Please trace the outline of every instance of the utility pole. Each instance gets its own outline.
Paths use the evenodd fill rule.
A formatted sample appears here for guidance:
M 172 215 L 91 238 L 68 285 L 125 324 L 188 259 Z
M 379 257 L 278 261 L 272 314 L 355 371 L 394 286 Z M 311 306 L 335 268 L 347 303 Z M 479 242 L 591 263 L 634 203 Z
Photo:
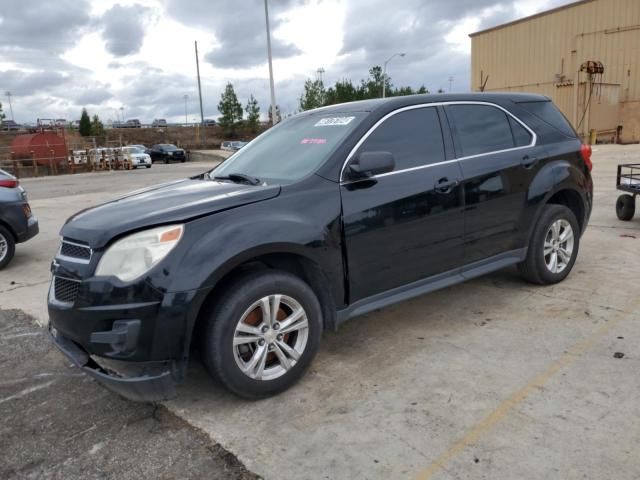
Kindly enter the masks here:
M 395 53 L 384 62 L 383 67 L 383 74 L 382 79 L 383 83 L 382 88 L 382 98 L 385 98 L 386 94 L 386 82 L 387 76 L 386 72 L 387 68 L 387 64 L 394 58 L 397 56 L 404 57 L 406 53 Z
M 8 97 L 9 109 L 10 107 L 11 120 L 14 121 L 14 116 L 12 108 L 11 98 L 12 94 L 9 90 L 8 92 L 7 90 L 6 95 Z
M 273 71 L 272 60 L 272 55 L 270 33 L 269 18 L 267 0 L 264 0 L 265 10 L 266 27 L 267 39 L 267 45 L 268 61 L 270 81 L 271 110 L 272 125 L 277 124 L 276 111 L 276 104 L 275 91 Z
M 203 103 L 202 102 L 201 82 L 200 78 L 199 61 L 198 52 L 197 41 L 195 41 L 195 53 L 196 59 L 197 75 L 198 85 L 199 99 L 201 118 L 201 124 L 204 125 Z
M 187 108 L 188 95 L 186 94 L 184 95 L 185 109 L 185 127 L 188 123 Z
M 449 91 L 451 94 L 452 90 L 452 86 L 454 81 L 454 77 L 452 76 L 450 76 L 448 80 L 449 82 Z
M 322 67 L 321 67 L 317 69 L 318 79 L 321 83 L 323 80 L 323 78 L 322 77 L 325 72 L 325 69 Z

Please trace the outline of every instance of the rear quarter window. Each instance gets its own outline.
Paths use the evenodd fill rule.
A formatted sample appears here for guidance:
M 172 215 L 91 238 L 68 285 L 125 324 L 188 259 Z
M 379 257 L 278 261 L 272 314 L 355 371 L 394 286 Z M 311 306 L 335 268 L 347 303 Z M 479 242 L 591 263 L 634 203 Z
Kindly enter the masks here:
M 487 105 L 462 104 L 446 106 L 447 115 L 453 120 L 459 149 L 458 156 L 465 157 L 510 149 L 515 147 L 515 142 L 507 114 L 503 111 L 495 107 Z
M 559 109 L 550 101 L 546 101 L 526 102 L 519 102 L 518 105 L 544 122 L 558 130 L 566 136 L 574 137 L 578 136 L 569 122 Z

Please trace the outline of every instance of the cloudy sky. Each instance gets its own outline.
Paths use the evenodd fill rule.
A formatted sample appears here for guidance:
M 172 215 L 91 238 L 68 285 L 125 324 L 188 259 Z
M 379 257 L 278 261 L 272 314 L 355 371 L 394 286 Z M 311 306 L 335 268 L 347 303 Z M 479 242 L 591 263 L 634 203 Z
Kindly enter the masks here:
M 263 113 L 268 109 L 268 77 L 263 0 L 123 0 L 116 2 L 104 0 L 0 0 L 0 100 L 8 114 L 6 91 L 11 91 L 15 121 L 32 122 L 39 118 L 77 119 L 83 106 L 108 122 L 122 115 L 149 123 L 154 117 L 184 122 L 186 94 L 188 121 L 199 117 L 193 40 L 199 45 L 205 117 L 216 118 L 220 93 L 226 82 L 232 82 L 243 105 L 251 93 L 259 100 Z M 323 67 L 325 84 L 347 77 L 356 82 L 367 75 L 368 67 L 382 62 L 397 51 L 407 53 L 389 64 L 389 73 L 395 85 L 426 86 L 430 91 L 449 90 L 449 77 L 453 77 L 453 91 L 469 91 L 469 33 L 570 2 L 566 0 L 372 0 L 269 0 L 277 100 L 284 113 L 295 111 L 305 78 L 316 76 L 317 69 Z

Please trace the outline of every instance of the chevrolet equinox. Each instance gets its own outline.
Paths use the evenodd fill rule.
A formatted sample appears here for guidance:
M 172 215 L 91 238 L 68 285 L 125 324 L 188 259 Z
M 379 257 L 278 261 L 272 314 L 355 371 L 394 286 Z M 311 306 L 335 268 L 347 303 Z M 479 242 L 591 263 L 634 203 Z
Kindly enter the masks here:
M 48 298 L 50 332 L 57 347 L 87 374 L 129 399 L 150 401 L 174 397 L 176 383 L 185 377 L 191 346 L 195 346 L 212 377 L 236 395 L 256 399 L 282 392 L 302 376 L 318 350 L 322 332 L 359 315 L 515 264 L 526 281 L 544 285 L 562 281 L 571 272 L 592 207 L 591 148 L 583 144 L 563 115 L 546 97 L 523 94 L 467 94 L 463 95 L 417 95 L 336 105 L 301 113 L 273 127 L 211 171 L 189 178 L 146 188 L 72 216 L 61 229 L 61 247 L 52 264 L 53 276 Z

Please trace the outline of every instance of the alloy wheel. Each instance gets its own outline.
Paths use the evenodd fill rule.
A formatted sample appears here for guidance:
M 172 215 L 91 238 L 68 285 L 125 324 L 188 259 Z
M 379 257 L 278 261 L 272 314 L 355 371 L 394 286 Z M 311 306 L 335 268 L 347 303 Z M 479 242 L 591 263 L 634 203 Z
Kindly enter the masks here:
M 559 219 L 552 223 L 547 232 L 544 243 L 544 258 L 547 269 L 554 274 L 558 274 L 565 270 L 571 261 L 574 247 L 574 233 L 571 225 L 566 219 Z
M 303 354 L 307 345 L 309 326 L 307 315 L 300 303 L 293 298 L 282 294 L 274 294 L 262 298 L 252 304 L 244 313 L 236 326 L 233 339 L 233 350 L 236 363 L 242 372 L 250 378 L 263 381 L 275 379 L 285 374 L 294 367 Z
M 8 252 L 9 248 L 7 239 L 0 233 L 0 262 L 2 262 L 5 258 Z

